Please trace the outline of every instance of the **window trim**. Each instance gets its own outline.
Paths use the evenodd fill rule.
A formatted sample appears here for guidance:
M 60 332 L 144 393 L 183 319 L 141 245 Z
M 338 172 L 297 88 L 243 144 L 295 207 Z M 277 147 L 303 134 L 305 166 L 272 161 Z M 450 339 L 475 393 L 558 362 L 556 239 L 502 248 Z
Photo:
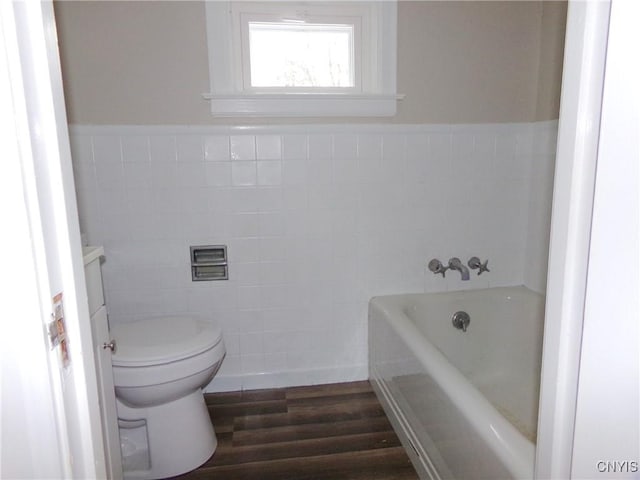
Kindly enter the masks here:
M 243 90 L 242 63 L 237 54 L 240 29 L 233 11 L 233 2 L 208 0 L 206 4 L 207 37 L 209 57 L 210 91 L 202 96 L 210 102 L 212 115 L 223 117 L 250 116 L 303 117 L 326 116 L 395 116 L 397 101 L 405 96 L 396 94 L 396 64 L 397 6 L 395 1 L 373 1 L 368 4 L 372 13 L 368 22 L 373 33 L 366 48 L 371 48 L 372 54 L 370 81 L 363 78 L 362 93 L 312 92 L 288 92 L 266 93 L 262 91 L 247 91 Z M 344 16 L 337 10 L 335 17 Z M 287 2 L 287 7 L 299 4 Z M 332 9 L 340 3 L 330 3 Z

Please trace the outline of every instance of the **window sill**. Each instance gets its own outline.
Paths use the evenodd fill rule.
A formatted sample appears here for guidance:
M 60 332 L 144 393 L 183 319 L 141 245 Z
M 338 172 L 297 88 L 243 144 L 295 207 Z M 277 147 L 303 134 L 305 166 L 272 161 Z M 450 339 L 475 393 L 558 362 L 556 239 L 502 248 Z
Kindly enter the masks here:
M 203 94 L 204 98 L 210 101 L 212 115 L 219 117 L 237 117 L 241 116 L 266 117 L 383 117 L 396 115 L 396 102 L 403 99 L 405 95 L 383 94 L 340 94 L 295 93 L 291 94 L 273 94 L 227 95 Z

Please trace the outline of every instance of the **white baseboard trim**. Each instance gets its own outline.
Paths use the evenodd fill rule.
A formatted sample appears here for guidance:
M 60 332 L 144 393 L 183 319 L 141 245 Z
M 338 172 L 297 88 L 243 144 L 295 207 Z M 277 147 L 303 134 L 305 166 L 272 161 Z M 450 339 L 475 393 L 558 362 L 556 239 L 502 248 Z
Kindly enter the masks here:
M 226 376 L 216 376 L 212 382 L 204 388 L 204 393 L 211 393 L 285 387 L 300 386 L 368 380 L 368 365 L 363 365 L 350 366 L 308 370 L 295 370 L 282 372 Z

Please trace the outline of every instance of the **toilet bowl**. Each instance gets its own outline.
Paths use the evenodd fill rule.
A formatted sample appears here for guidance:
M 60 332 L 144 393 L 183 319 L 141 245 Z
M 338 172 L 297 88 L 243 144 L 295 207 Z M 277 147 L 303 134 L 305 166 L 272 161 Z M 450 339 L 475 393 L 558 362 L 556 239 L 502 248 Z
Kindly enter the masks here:
M 117 348 L 112 358 L 118 418 L 125 479 L 158 479 L 181 474 L 195 469 L 211 457 L 218 445 L 201 389 L 211 381 L 219 368 L 225 353 L 225 349 L 220 328 L 210 320 L 193 316 L 166 316 L 148 318 L 111 326 L 111 335 L 116 341 Z

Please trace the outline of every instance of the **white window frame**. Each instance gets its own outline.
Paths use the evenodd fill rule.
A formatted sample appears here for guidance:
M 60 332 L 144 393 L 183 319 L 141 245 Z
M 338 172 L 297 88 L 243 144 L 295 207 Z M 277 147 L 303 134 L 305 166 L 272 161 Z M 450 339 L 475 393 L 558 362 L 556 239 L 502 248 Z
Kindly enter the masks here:
M 202 95 L 210 102 L 212 115 L 224 117 L 248 116 L 291 117 L 336 116 L 395 116 L 397 101 L 404 97 L 396 92 L 397 5 L 395 0 L 374 0 L 367 2 L 273 2 L 217 1 L 207 0 L 206 5 L 207 37 L 209 54 L 210 92 Z M 358 35 L 362 37 L 357 43 L 358 70 L 357 75 L 360 79 L 356 89 L 303 89 L 297 86 L 290 89 L 247 88 L 248 68 L 249 62 L 246 51 L 243 56 L 242 24 L 252 18 L 302 19 L 314 23 L 319 19 L 327 23 L 345 23 L 343 20 L 356 17 Z

